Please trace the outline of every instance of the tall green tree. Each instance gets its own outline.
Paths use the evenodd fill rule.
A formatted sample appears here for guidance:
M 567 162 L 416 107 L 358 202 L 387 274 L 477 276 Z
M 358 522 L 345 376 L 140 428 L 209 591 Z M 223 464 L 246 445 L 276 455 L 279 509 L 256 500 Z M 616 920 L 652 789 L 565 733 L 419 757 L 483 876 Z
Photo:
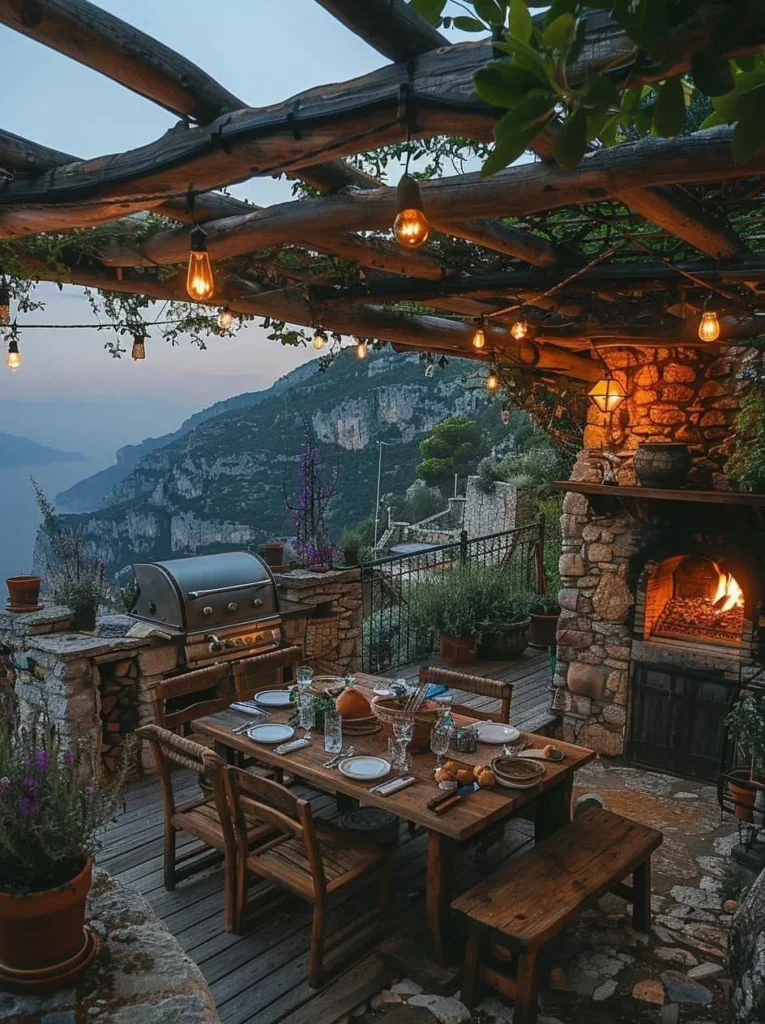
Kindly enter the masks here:
M 447 418 L 435 427 L 431 434 L 420 443 L 419 449 L 423 459 L 416 468 L 416 475 L 432 486 L 450 486 L 456 474 L 462 478 L 475 470 L 479 460 L 487 453 L 487 445 L 484 433 L 480 425 L 474 420 L 466 416 L 457 415 Z

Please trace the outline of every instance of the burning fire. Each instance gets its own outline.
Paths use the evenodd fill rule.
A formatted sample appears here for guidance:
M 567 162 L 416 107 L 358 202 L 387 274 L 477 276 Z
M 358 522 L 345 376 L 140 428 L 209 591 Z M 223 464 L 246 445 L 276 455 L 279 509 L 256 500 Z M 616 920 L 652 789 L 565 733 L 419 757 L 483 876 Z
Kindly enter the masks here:
M 725 573 L 721 572 L 719 577 L 717 591 L 712 602 L 714 609 L 719 613 L 725 612 L 735 607 L 744 607 L 744 597 L 743 592 L 737 582 L 730 573 Z

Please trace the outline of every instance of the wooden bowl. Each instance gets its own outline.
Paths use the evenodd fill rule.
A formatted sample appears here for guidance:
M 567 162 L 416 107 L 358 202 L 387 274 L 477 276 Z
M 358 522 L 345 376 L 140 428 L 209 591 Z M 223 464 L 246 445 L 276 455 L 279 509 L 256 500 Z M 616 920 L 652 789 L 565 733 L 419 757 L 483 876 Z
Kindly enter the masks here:
M 544 764 L 538 761 L 526 760 L 516 757 L 501 756 L 492 759 L 491 766 L 498 784 L 506 788 L 523 789 L 529 789 L 535 787 L 544 778 L 546 770 Z

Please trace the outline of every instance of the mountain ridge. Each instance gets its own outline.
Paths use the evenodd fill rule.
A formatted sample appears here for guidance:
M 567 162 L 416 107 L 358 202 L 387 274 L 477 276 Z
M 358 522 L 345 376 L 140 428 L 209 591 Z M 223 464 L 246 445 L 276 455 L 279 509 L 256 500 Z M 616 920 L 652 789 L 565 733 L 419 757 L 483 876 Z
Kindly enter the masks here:
M 57 463 L 80 462 L 88 461 L 85 456 L 77 452 L 71 452 L 35 442 L 26 437 L 0 432 L 0 468 L 48 465 Z

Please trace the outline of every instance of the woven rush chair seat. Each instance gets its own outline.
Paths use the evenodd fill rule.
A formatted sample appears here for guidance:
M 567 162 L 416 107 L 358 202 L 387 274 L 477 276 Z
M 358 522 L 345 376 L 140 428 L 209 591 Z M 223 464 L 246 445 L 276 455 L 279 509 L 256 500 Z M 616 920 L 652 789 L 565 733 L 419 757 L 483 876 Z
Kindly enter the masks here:
M 445 686 L 456 691 L 492 698 L 500 704 L 499 709 L 495 711 L 487 711 L 456 702 L 452 702 L 452 710 L 470 717 L 482 720 L 500 722 L 506 725 L 509 721 L 513 687 L 510 683 L 432 666 L 425 666 L 419 670 L 419 682 Z

